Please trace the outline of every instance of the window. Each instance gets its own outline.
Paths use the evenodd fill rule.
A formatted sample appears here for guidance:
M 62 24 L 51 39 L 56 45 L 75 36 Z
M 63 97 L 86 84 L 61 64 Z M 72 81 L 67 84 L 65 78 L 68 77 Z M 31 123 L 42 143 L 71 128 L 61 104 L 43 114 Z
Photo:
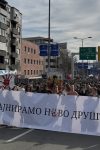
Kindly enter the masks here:
M 34 48 L 34 54 L 36 54 L 36 50 Z
M 10 27 L 10 23 L 7 19 L 7 26 Z
M 36 73 L 38 74 L 38 69 Z
M 0 56 L 0 63 L 4 64 L 4 56 Z
M 31 58 L 31 60 L 31 65 L 33 62 Z
M 31 69 L 31 76 L 33 72 Z
M 10 8 L 11 7 L 7 6 L 7 12 L 10 13 Z
M 35 69 L 34 71 L 34 76 L 35 74 Z
M 28 76 L 29 74 L 29 69 L 28 71 Z
M 1 34 L 0 35 L 5 36 L 6 36 L 6 34 L 5 30 L 1 29 L 0 33 L 1 31 Z
M 26 52 L 26 45 L 25 47 L 25 54 Z
M 31 47 L 31 53 L 33 53 L 33 49 Z
M 30 52 L 30 48 L 28 46 L 28 52 Z
M 35 65 L 35 61 L 34 59 L 34 63 Z
M 26 65 L 26 58 L 24 58 L 24 62 Z
M 24 70 L 24 75 L 26 75 L 26 70 Z
M 0 14 L 0 22 L 4 23 L 5 25 L 6 21 L 6 17 Z
M 28 59 L 28 65 L 30 63 L 30 59 Z
M 5 23 L 6 22 L 6 18 L 4 16 L 3 18 L 3 22 Z
M 38 64 L 38 59 L 37 61 L 37 66 Z

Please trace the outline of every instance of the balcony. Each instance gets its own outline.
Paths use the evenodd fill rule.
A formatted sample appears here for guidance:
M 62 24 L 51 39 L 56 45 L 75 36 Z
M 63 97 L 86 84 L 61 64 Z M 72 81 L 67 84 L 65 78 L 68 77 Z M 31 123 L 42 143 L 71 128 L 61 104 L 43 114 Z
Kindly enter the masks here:
M 19 23 L 20 21 L 18 13 L 20 12 L 13 7 L 11 7 L 11 20 L 14 22 Z M 17 13 L 16 14 L 16 12 L 17 12 Z
M 7 7 L 5 6 L 9 3 L 4 0 L 1 0 L 0 3 L 0 7 L 1 5 L 5 7 Z
M 0 7 L 0 14 L 1 14 L 7 17 L 8 18 L 10 18 L 10 14 L 7 12 L 6 8 L 4 9 Z
M 7 25 L 1 22 L 0 23 L 0 28 L 4 30 L 6 30 L 8 28 Z
M 0 68 L 1 70 L 5 70 L 6 68 L 6 64 L 4 64 L 0 63 Z
M 7 21 L 7 27 L 10 27 L 10 21 Z
M 18 47 L 18 41 L 16 39 L 12 39 L 11 44 Z
M 7 42 L 6 37 L 5 37 L 1 35 L 0 36 L 0 42 L 5 43 Z
M 18 70 L 20 66 L 18 65 L 20 64 L 15 63 L 17 64 L 13 64 L 9 65 L 9 69 L 12 70 L 18 69 L 16 70 Z
M 16 35 L 19 35 L 18 29 L 14 28 L 12 28 L 12 33 Z
M 6 56 L 6 51 L 4 50 L 0 50 L 0 56 Z
M 11 56 L 15 58 L 19 57 L 17 56 L 19 55 L 15 52 L 11 52 Z
M 13 15 L 12 15 L 11 19 L 13 23 L 14 22 L 19 23 L 19 18 Z

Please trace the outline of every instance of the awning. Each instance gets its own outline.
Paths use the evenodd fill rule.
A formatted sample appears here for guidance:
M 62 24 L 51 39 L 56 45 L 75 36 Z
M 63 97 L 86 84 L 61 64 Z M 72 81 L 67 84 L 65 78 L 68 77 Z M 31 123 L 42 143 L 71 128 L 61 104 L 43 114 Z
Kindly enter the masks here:
M 35 77 L 30 77 L 27 79 L 41 79 L 42 77 L 43 76 L 39 76 Z

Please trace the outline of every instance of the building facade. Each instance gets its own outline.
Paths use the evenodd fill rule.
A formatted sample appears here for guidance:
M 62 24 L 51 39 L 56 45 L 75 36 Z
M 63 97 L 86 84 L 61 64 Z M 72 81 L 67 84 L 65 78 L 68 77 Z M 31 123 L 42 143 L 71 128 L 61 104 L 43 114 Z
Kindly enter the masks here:
M 65 78 L 65 74 L 67 74 L 69 69 L 68 68 L 69 64 L 68 66 L 68 62 L 70 58 L 68 55 L 67 43 L 65 42 L 63 43 L 57 43 L 59 47 L 59 52 L 60 50 L 59 56 L 50 56 L 50 71 L 48 71 L 48 56 L 43 57 L 44 59 L 44 73 L 48 75 L 49 76 L 57 75 L 58 76 L 64 79 Z M 23 38 L 25 39 L 32 42 L 33 43 L 37 44 L 38 46 L 43 44 L 47 44 L 48 46 L 48 38 L 40 37 L 26 37 L 28 38 Z M 53 39 L 50 39 L 50 42 L 51 44 L 55 42 L 54 41 Z
M 48 41 L 49 39 L 44 37 L 26 37 L 28 38 L 23 38 L 29 41 L 38 45 L 38 46 L 42 44 L 47 44 L 48 46 Z M 57 57 L 50 56 L 50 66 L 51 70 L 55 71 L 56 66 L 57 67 L 56 63 L 57 61 Z M 44 59 L 44 65 L 45 71 L 43 72 L 47 73 L 48 71 L 48 56 L 45 56 Z M 50 44 L 51 43 L 53 43 L 53 39 L 50 39 Z
M 3 70 L 7 70 L 5 69 L 12 70 L 19 70 L 20 68 L 20 57 L 19 57 L 21 46 L 22 30 L 22 15 L 19 11 L 19 10 L 15 8 L 10 6 L 5 0 L 0 0 L 0 69 Z
M 38 45 L 43 44 L 48 44 L 48 38 L 42 37 L 26 37 L 28 38 L 23 38 L 26 40 L 34 43 Z M 50 42 L 53 42 L 53 39 L 50 39 Z
M 39 49 L 38 45 L 35 44 L 29 41 L 23 40 L 22 41 L 22 47 L 20 55 L 21 60 L 20 64 L 21 68 L 21 75 L 22 75 L 26 76 L 24 77 L 27 78 L 31 79 L 33 77 L 37 77 L 42 75 L 43 73 L 43 71 L 44 67 L 43 69 L 44 63 L 43 59 L 39 54 Z

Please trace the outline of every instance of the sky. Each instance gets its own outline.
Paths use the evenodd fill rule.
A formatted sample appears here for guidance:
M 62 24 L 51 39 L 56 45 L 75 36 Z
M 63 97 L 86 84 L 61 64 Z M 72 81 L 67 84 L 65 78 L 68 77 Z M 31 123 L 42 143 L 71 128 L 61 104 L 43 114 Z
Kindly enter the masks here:
M 51 4 L 50 11 L 51 9 L 51 14 L 50 21 L 51 25 L 50 28 L 50 32 L 51 38 L 53 38 L 55 42 L 67 42 L 67 47 L 69 51 L 74 52 L 78 52 L 80 47 L 82 46 L 82 41 L 81 39 L 85 39 L 83 41 L 83 46 L 86 47 L 96 47 L 100 46 L 100 0 L 50 0 Z M 22 14 L 22 37 L 29 37 L 33 36 L 33 37 L 37 36 L 48 37 L 48 16 L 49 0 L 7 0 L 8 4 L 12 6 L 17 8 Z M 75 39 L 72 37 L 76 37 L 80 39 L 78 39 Z M 93 38 L 88 38 L 88 37 L 92 37 Z

